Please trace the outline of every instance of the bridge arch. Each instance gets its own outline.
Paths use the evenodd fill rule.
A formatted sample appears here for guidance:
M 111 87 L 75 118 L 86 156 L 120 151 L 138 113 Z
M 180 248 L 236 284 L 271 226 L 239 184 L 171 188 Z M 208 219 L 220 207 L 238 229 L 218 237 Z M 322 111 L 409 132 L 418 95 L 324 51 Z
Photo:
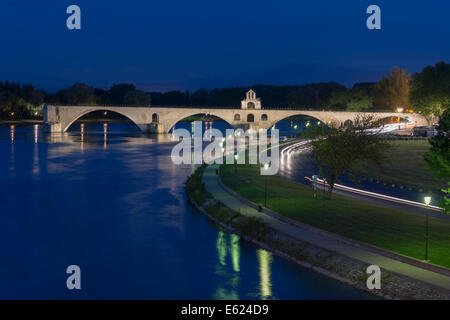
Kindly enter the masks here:
M 227 123 L 230 127 L 233 127 L 231 119 L 226 119 L 226 117 L 215 112 L 191 111 L 193 112 L 183 114 L 178 117 L 174 120 L 168 123 L 167 127 L 166 125 L 167 131 L 165 132 L 168 132 L 179 122 L 186 118 L 197 115 L 202 115 L 213 116 L 222 120 Z
M 327 115 L 322 115 L 321 116 L 320 111 L 316 112 L 302 111 L 298 110 L 300 111 L 296 111 L 286 112 L 280 115 L 275 115 L 271 117 L 269 123 L 269 127 L 273 126 L 278 122 L 282 121 L 295 116 L 300 116 L 309 117 L 319 121 L 324 124 L 330 126 L 335 125 L 339 125 L 340 123 L 339 121 L 331 116 Z
M 343 123 L 344 128 L 345 127 L 349 127 L 353 126 L 353 121 L 349 119 L 347 121 L 346 119 Z
M 96 108 L 89 108 L 78 113 L 63 124 L 62 128 L 63 130 L 61 131 L 65 132 L 69 129 L 71 125 L 84 116 L 90 113 L 98 111 L 105 111 L 113 113 L 119 114 L 130 120 L 132 122 L 141 130 L 143 130 L 138 124 L 136 120 L 133 117 L 133 116 L 119 110 L 106 107 L 100 107 Z

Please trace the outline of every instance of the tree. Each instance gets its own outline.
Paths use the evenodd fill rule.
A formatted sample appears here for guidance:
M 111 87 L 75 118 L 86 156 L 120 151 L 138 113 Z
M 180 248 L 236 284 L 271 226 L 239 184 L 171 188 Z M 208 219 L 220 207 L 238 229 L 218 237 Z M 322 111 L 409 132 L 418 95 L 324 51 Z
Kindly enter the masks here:
M 382 79 L 377 83 L 373 86 L 371 92 L 373 96 L 373 102 L 375 106 L 382 107 L 388 107 L 392 109 L 401 108 L 405 108 L 409 106 L 409 99 L 408 101 L 410 87 L 409 82 L 409 77 L 406 72 L 406 69 L 400 69 L 399 67 L 395 67 L 390 70 L 387 77 L 383 73 Z
M 127 93 L 136 89 L 134 85 L 130 84 L 115 84 L 107 91 L 107 95 L 110 102 L 115 105 L 122 105 L 124 102 L 124 98 Z
M 145 92 L 138 90 L 133 90 L 135 91 L 130 91 L 126 93 L 123 99 L 123 103 L 126 105 L 131 106 L 148 106 L 150 103 L 150 95 L 146 94 Z
M 442 178 L 450 180 L 450 110 L 446 110 L 441 117 L 439 122 L 437 135 L 430 139 L 429 142 L 431 145 L 430 151 L 425 154 L 425 161 L 435 177 Z M 440 203 L 443 208 L 443 212 L 449 214 L 450 212 L 450 181 L 449 183 L 449 188 L 441 190 L 446 194 Z
M 367 95 L 364 91 L 357 89 L 345 89 L 347 90 L 338 91 L 333 93 L 330 99 L 330 105 L 333 107 L 344 107 L 348 111 L 359 111 L 366 110 L 372 107 L 372 98 Z
M 94 89 L 91 87 L 83 83 L 77 83 L 72 86 L 63 90 L 59 90 L 57 94 L 62 103 L 66 104 L 75 105 L 87 105 L 96 103 L 96 98 L 94 94 Z
M 378 126 L 376 119 L 372 116 L 359 116 L 354 119 L 352 125 L 338 128 L 337 126 L 331 127 L 319 134 L 314 134 L 315 137 L 311 143 L 314 157 L 319 167 L 320 174 L 326 181 L 328 185 L 327 198 L 331 198 L 332 193 L 335 184 L 343 174 L 353 169 L 362 161 L 369 161 L 381 166 L 386 158 L 386 153 L 388 149 L 388 145 L 386 141 L 380 138 L 379 132 L 369 132 L 368 129 L 372 129 Z
M 450 64 L 443 62 L 437 62 L 434 67 L 430 66 L 425 67 L 420 73 L 415 73 L 412 78 L 411 88 L 409 96 L 412 108 L 426 117 L 431 120 L 435 117 L 439 117 L 442 113 L 450 107 Z

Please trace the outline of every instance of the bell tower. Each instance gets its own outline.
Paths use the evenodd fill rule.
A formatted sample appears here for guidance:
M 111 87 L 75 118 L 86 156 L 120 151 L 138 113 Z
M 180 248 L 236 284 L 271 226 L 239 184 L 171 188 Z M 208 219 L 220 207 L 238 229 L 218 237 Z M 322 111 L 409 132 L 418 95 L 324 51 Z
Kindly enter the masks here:
M 248 110 L 257 109 L 261 109 L 261 102 L 260 98 L 256 98 L 256 94 L 253 90 L 249 90 L 246 94 L 246 98 L 245 99 L 241 101 L 241 109 L 250 109 Z

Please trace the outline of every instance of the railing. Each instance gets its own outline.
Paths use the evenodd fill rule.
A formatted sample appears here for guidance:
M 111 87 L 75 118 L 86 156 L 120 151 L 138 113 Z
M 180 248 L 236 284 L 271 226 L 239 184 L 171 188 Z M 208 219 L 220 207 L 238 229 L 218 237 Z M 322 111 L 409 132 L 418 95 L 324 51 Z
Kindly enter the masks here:
M 108 108 L 117 107 L 144 108 L 167 108 L 182 109 L 180 108 L 189 109 L 217 109 L 240 110 L 254 110 L 252 109 L 242 109 L 241 107 L 229 106 L 189 106 L 167 105 L 154 105 L 140 106 L 120 104 L 121 105 L 114 105 L 86 104 L 73 105 L 65 104 L 46 104 L 51 106 L 60 107 L 100 107 L 98 108 L 104 107 Z M 304 111 L 311 111 L 334 112 L 353 112 L 341 109 L 334 109 L 330 110 L 322 107 L 297 107 L 289 106 L 279 107 L 267 106 L 263 106 L 261 110 L 281 110 Z M 368 110 L 360 111 L 358 112 L 373 113 L 393 113 L 400 114 L 392 110 L 378 110 Z M 402 114 L 409 114 L 404 112 Z

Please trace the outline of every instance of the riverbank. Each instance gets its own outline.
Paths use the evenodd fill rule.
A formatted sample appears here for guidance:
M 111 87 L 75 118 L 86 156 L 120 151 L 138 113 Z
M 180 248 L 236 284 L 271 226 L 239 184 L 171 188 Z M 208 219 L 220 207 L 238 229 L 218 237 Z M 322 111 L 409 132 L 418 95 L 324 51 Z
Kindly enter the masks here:
M 234 210 L 224 204 L 224 197 L 232 197 L 222 192 L 217 192 L 211 186 L 211 182 L 218 178 L 213 167 L 208 167 L 205 174 L 205 167 L 201 167 L 189 178 L 186 184 L 186 191 L 195 207 L 225 228 L 240 235 L 245 239 L 288 259 L 300 265 L 363 290 L 368 291 L 366 284 L 367 275 L 366 270 L 369 263 L 363 262 L 338 253 L 332 250 L 328 250 L 278 231 L 258 217 L 257 212 Z M 449 293 L 441 289 L 389 271 L 382 268 L 382 290 L 371 291 L 374 295 L 386 298 L 401 299 L 450 299 Z M 204 188 L 206 183 L 209 188 Z
M 421 192 L 428 192 L 432 191 L 439 194 L 441 189 L 447 185 L 447 181 L 433 177 L 431 172 L 426 165 L 424 158 L 425 153 L 430 150 L 430 145 L 427 139 L 395 139 L 389 141 L 390 147 L 387 157 L 386 163 L 382 168 L 372 165 L 362 165 L 359 169 L 354 172 L 358 177 L 391 185 L 396 185 L 402 188 L 407 188 L 410 190 L 421 190 Z
M 323 201 L 321 189 L 319 190 L 315 199 L 311 187 L 291 181 L 278 175 L 268 176 L 261 176 L 259 167 L 255 165 L 240 165 L 235 168 L 231 166 L 222 166 L 221 177 L 224 184 L 242 197 L 255 203 L 264 205 L 266 201 L 265 207 L 286 217 L 341 236 L 393 252 L 420 260 L 425 260 L 425 217 L 411 212 L 340 195 L 334 193 L 330 200 Z M 429 246 L 429 259 L 432 264 L 450 268 L 450 236 L 450 221 L 429 216 L 430 231 Z M 267 180 L 267 201 L 265 197 L 265 188 Z
M 0 125 L 9 124 L 42 124 L 45 122 L 42 120 L 35 119 L 37 120 L 32 119 L 28 119 L 26 120 L 0 120 Z

